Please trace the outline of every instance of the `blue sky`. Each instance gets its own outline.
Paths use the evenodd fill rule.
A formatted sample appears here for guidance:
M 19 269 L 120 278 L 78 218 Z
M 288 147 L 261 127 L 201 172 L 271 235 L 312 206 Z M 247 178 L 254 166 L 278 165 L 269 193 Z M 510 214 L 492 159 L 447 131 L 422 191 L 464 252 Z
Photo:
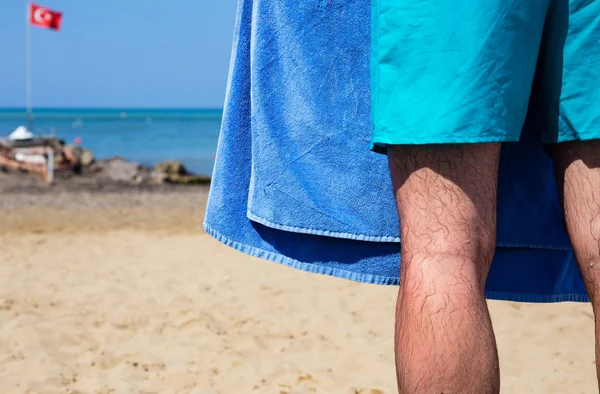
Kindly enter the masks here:
M 32 28 L 33 107 L 98 107 L 121 108 L 125 107 L 158 108 L 221 108 L 223 102 L 231 47 L 237 0 L 39 0 L 35 3 L 64 12 L 61 32 Z M 0 0 L 2 4 L 0 15 L 0 107 L 24 107 L 26 102 L 25 93 L 25 34 L 26 0 Z

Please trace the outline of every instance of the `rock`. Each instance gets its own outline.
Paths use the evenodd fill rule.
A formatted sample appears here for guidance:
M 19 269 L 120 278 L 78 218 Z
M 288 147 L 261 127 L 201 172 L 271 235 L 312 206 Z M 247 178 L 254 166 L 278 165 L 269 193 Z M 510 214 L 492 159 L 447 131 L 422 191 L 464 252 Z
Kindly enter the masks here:
M 211 180 L 210 177 L 189 174 L 185 175 L 169 174 L 153 171 L 150 175 L 148 182 L 150 184 L 162 184 L 166 183 L 175 184 L 184 184 L 188 185 L 197 184 L 209 184 Z
M 153 171 L 157 173 L 161 173 L 171 175 L 188 175 L 189 173 L 185 167 L 181 162 L 175 161 L 166 161 L 157 164 L 154 168 Z
M 144 167 L 141 168 L 148 171 L 141 171 L 137 174 L 134 176 L 133 181 L 135 184 L 141 184 L 148 183 L 150 179 L 150 171 Z
M 100 176 L 116 181 L 140 183 L 147 181 L 150 177 L 150 171 L 136 162 L 130 162 L 120 157 L 115 157 L 108 159 L 99 161 L 94 164 L 92 171 L 100 173 Z
M 167 161 L 157 164 L 154 168 L 150 178 L 150 183 L 155 184 L 169 183 L 176 184 L 210 184 L 210 177 L 199 175 L 195 175 L 190 173 L 181 162 L 175 161 Z
M 93 153 L 88 149 L 84 148 L 80 146 L 68 146 L 68 147 L 75 156 L 78 157 L 81 166 L 86 167 L 90 166 L 95 160 Z
M 190 174 L 180 162 L 167 162 L 159 164 L 152 170 L 136 162 L 131 162 L 121 157 L 114 157 L 103 160 L 99 160 L 90 165 L 86 172 L 88 174 L 113 181 L 140 184 L 158 185 L 167 183 L 172 184 L 194 185 L 203 184 L 210 184 L 210 177 L 199 175 Z
M 150 177 L 148 181 L 149 184 L 156 185 L 162 184 L 167 182 L 169 177 L 169 175 L 164 173 L 158 172 L 153 171 L 152 173 L 151 171 Z
M 170 175 L 166 181 L 170 183 L 177 184 L 195 185 L 200 184 L 210 184 L 211 178 L 206 176 L 196 175 Z
M 90 165 L 94 162 L 95 159 L 93 154 L 90 150 L 84 149 L 83 149 L 79 157 L 80 162 L 82 166 L 86 167 Z

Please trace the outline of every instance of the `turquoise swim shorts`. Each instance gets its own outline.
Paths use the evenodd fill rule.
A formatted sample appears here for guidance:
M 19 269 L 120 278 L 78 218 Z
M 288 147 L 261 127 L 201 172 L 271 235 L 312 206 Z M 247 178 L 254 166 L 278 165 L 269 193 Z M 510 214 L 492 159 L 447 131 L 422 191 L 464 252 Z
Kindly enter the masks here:
M 387 144 L 431 144 L 505 142 L 518 141 L 526 120 L 541 130 L 543 142 L 549 143 L 600 138 L 600 0 L 477 0 L 459 1 L 437 0 L 372 0 L 371 90 L 372 94 L 373 150 L 384 150 Z

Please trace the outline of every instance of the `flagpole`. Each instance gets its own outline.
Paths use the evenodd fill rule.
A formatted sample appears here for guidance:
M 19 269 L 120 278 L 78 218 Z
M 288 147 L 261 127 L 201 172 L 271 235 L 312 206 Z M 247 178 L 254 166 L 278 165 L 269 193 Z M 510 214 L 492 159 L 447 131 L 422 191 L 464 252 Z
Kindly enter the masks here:
M 33 132 L 32 98 L 32 70 L 31 61 L 32 57 L 31 48 L 31 16 L 30 14 L 31 10 L 31 6 L 29 2 L 27 3 L 26 22 L 26 92 L 27 114 L 27 124 L 28 130 Z

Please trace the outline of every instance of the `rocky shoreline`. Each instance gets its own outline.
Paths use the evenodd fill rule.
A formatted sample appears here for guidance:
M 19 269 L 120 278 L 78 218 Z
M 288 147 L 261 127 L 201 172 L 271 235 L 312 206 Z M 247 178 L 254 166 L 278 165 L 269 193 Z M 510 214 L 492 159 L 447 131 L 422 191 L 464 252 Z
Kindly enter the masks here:
M 78 164 L 72 168 L 67 170 L 63 169 L 54 171 L 54 180 L 51 185 L 47 185 L 36 175 L 21 171 L 4 168 L 0 168 L 0 192 L 6 193 L 17 192 L 41 192 L 46 193 L 53 190 L 62 191 L 80 191 L 117 192 L 131 190 L 163 191 L 196 186 L 208 187 L 210 183 L 210 177 L 194 174 L 187 170 L 181 162 L 175 161 L 168 161 L 159 163 L 152 168 L 117 156 L 96 161 L 92 152 L 81 147 L 70 147 L 79 159 Z
M 205 185 L 210 183 L 210 177 L 194 174 L 188 171 L 182 163 L 177 161 L 168 161 L 159 163 L 152 168 L 144 166 L 136 162 L 131 162 L 121 157 L 114 157 L 108 159 L 96 161 L 87 166 L 82 166 L 79 176 L 96 177 L 107 181 L 127 183 L 137 185 L 156 185 L 167 184 L 194 185 L 200 184 Z

